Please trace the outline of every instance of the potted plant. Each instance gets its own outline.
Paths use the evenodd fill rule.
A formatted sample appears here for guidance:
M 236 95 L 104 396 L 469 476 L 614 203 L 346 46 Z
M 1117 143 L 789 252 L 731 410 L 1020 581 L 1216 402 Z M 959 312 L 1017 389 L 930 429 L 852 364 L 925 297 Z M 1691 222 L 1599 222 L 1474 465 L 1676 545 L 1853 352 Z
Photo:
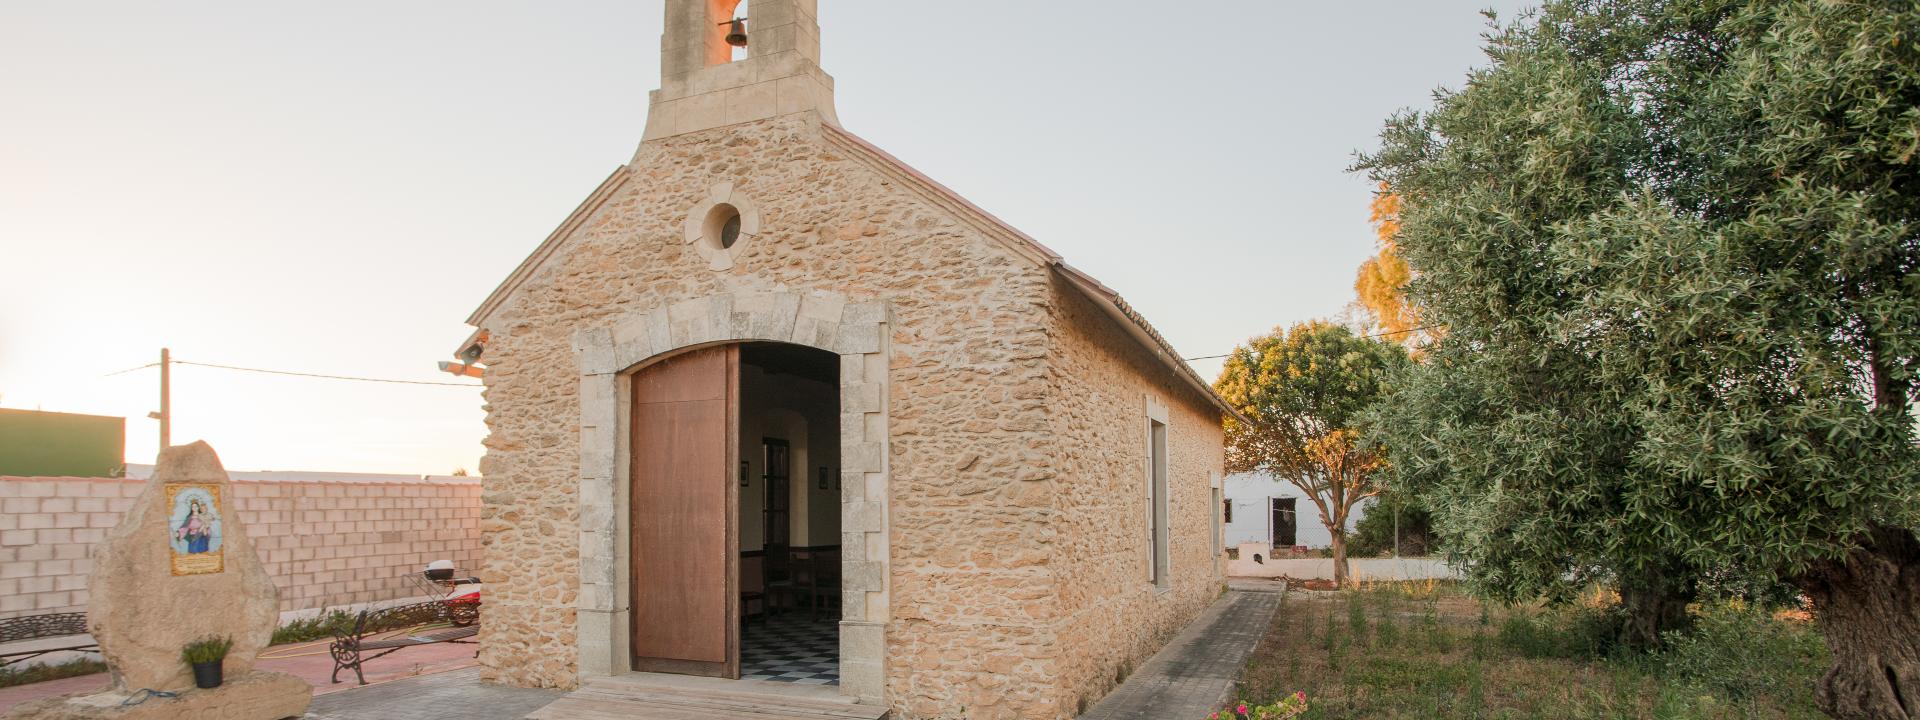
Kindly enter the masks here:
M 197 688 L 210 689 L 220 686 L 223 681 L 223 662 L 233 643 L 231 636 L 207 636 L 189 643 L 182 649 L 182 657 L 192 668 Z

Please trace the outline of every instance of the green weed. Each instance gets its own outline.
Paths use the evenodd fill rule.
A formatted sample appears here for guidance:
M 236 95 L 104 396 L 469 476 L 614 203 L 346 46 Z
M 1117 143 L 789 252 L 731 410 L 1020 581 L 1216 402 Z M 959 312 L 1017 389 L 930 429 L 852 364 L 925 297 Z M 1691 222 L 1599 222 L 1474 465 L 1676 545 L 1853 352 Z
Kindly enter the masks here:
M 109 669 L 102 660 L 91 658 L 79 658 L 55 664 L 39 664 L 5 668 L 0 668 L 0 687 L 9 687 L 65 678 L 105 672 Z

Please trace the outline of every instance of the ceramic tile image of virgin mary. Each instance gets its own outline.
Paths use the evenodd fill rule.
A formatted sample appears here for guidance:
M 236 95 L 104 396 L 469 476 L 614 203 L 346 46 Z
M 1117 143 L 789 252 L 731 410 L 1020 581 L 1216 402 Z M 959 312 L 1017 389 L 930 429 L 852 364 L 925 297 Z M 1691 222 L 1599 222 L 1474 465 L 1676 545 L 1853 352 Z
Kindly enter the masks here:
M 222 521 L 219 514 L 219 495 L 221 488 L 215 484 L 167 484 L 166 491 L 170 511 L 168 540 L 173 575 L 186 575 L 221 572 L 224 568 Z

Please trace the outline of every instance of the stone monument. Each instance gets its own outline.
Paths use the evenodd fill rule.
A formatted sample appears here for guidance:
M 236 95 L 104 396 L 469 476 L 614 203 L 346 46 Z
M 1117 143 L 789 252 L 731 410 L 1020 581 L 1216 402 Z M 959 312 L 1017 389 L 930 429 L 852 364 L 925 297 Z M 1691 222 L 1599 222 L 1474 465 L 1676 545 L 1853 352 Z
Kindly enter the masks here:
M 302 715 L 311 699 L 311 686 L 295 676 L 252 669 L 255 657 L 269 642 L 279 617 L 277 589 L 257 557 L 235 509 L 229 479 L 213 449 L 205 441 L 163 449 L 151 479 L 116 528 L 94 549 L 86 623 L 112 673 L 113 685 L 104 691 L 64 696 L 16 706 L 4 720 L 70 720 L 108 718 L 130 720 L 275 720 Z M 209 636 L 228 636 L 234 643 L 224 662 L 224 684 L 213 689 L 198 689 L 181 652 L 187 643 Z

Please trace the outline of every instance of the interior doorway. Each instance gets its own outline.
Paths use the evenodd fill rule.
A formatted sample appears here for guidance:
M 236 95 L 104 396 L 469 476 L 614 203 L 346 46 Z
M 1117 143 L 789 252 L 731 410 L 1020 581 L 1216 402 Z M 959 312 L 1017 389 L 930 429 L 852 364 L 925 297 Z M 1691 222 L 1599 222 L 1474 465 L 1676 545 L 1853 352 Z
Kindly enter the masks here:
M 741 597 L 740 678 L 807 685 L 839 684 L 839 629 L 841 593 L 840 513 L 839 356 L 817 349 L 778 343 L 750 343 L 741 345 L 739 436 L 754 441 L 741 447 L 740 461 L 743 472 L 738 517 L 740 526 L 738 583 Z
M 1291 548 L 1297 544 L 1297 529 L 1296 498 L 1273 498 L 1271 512 L 1271 552 L 1275 555 L 1279 555 L 1283 548 Z

